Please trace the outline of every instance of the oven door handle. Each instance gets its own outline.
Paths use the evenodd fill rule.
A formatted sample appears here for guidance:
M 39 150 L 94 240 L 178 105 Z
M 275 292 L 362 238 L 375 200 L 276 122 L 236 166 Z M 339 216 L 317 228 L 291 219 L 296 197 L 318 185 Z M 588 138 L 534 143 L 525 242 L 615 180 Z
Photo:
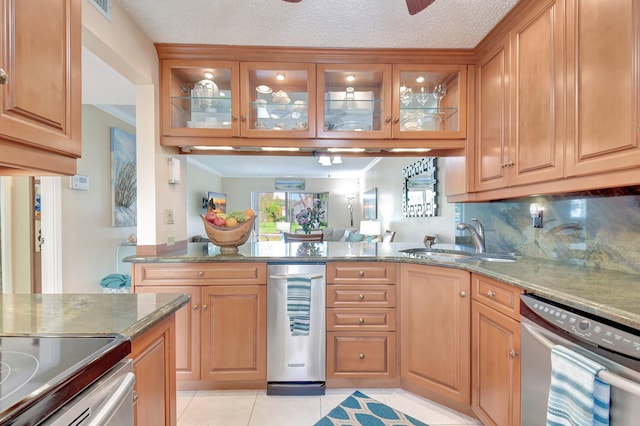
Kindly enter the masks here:
M 311 280 L 323 278 L 323 275 L 318 275 L 292 274 L 290 275 L 271 275 L 270 278 L 273 279 L 278 279 L 297 278 L 306 278 Z
M 89 426 L 100 425 L 105 425 L 109 418 L 117 408 L 128 395 L 133 387 L 136 380 L 135 374 L 131 372 L 127 372 L 122 379 L 120 384 L 112 395 L 95 414 L 91 416 Z
M 620 389 L 640 397 L 640 384 L 637 383 L 615 374 L 607 370 L 600 370 L 597 375 L 600 379 L 607 383 Z M 544 336 L 530 325 L 521 322 L 521 326 L 537 341 L 551 351 L 555 345 L 555 344 Z

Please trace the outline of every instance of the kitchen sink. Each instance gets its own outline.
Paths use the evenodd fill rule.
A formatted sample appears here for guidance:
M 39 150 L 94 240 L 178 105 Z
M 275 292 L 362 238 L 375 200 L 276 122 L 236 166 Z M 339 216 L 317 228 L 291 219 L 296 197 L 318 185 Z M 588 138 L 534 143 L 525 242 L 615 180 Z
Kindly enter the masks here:
M 499 262 L 513 262 L 516 260 L 514 256 L 497 254 L 479 253 L 450 250 L 439 250 L 419 247 L 401 250 L 399 251 L 411 255 L 411 257 L 437 260 L 444 261 L 455 261 L 459 260 L 464 261 L 476 261 Z

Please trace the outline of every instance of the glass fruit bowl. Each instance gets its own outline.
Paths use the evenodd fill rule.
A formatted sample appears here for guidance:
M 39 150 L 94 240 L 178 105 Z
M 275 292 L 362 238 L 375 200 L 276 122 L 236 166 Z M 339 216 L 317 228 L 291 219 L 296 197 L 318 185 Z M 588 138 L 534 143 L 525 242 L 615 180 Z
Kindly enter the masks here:
M 256 216 L 254 216 L 244 221 L 233 227 L 219 227 L 209 222 L 201 215 L 205 230 L 210 241 L 221 249 L 221 254 L 238 254 L 238 247 L 247 241 L 252 231 Z

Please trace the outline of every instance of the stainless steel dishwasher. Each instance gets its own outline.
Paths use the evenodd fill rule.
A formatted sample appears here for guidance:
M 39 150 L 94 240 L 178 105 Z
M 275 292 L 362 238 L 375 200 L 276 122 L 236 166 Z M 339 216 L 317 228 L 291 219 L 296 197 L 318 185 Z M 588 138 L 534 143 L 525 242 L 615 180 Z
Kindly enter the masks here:
M 640 417 L 640 335 L 636 330 L 581 311 L 530 295 L 521 295 L 521 381 L 522 419 L 521 424 L 525 426 L 546 425 L 546 414 L 551 382 L 551 351 L 555 345 L 560 345 L 589 359 L 607 368 L 597 373 L 598 378 L 610 385 L 610 404 L 609 421 L 611 426 L 625 426 L 638 425 Z
M 267 301 L 267 395 L 324 395 L 325 391 L 326 328 L 325 323 L 325 262 L 301 263 L 269 263 L 268 268 Z

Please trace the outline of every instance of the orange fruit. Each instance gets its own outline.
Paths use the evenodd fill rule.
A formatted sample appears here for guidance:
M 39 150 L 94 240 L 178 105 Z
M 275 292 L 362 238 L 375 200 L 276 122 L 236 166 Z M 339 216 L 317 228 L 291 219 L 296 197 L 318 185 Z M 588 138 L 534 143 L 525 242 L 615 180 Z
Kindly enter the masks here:
M 227 218 L 226 222 L 226 226 L 228 227 L 232 227 L 238 225 L 238 221 L 236 218 L 232 217 L 228 218 Z
M 247 208 L 244 212 L 244 213 L 247 218 L 248 219 L 254 216 L 255 216 L 255 212 L 250 208 Z

